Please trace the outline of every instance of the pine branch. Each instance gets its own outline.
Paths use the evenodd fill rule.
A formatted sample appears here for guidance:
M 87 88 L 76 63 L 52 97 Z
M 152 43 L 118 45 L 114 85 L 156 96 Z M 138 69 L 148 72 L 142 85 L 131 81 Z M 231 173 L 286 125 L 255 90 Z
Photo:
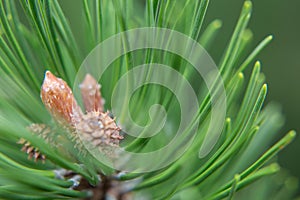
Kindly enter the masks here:
M 213 99 L 217 92 L 210 93 L 209 89 L 220 91 L 219 79 L 212 80 L 211 89 L 189 60 L 175 53 L 152 48 L 130 50 L 140 40 L 146 44 L 146 37 L 138 35 L 133 42 L 128 33 L 119 35 L 120 47 L 115 43 L 92 63 L 84 52 L 95 52 L 99 46 L 122 32 L 139 28 L 152 27 L 153 32 L 148 33 L 154 43 L 160 41 L 162 47 L 169 48 L 176 47 L 187 58 L 192 58 L 196 48 L 189 43 L 177 43 L 171 38 L 179 32 L 192 39 L 206 49 L 219 47 L 215 40 L 220 33 L 222 22 L 216 19 L 204 28 L 205 13 L 209 11 L 209 1 L 138 0 L 108 0 L 84 1 L 80 4 L 83 27 L 78 27 L 84 30 L 84 37 L 77 38 L 69 23 L 76 24 L 75 20 L 65 15 L 59 1 L 41 0 L 22 0 L 18 1 L 0 0 L 0 199 L 105 199 L 110 196 L 116 199 L 137 199 L 141 198 L 160 199 L 224 199 L 246 199 L 252 195 L 251 187 L 255 188 L 257 195 L 261 189 L 277 195 L 278 184 L 282 189 L 280 195 L 291 198 L 298 182 L 288 175 L 284 174 L 276 162 L 277 154 L 294 139 L 295 134 L 293 130 L 272 146 L 273 138 L 283 124 L 282 115 L 276 106 L 264 106 L 267 90 L 266 78 L 261 71 L 261 63 L 256 60 L 257 55 L 271 42 L 273 36 L 267 36 L 249 53 L 247 47 L 251 43 L 253 34 L 247 27 L 251 14 L 253 4 L 249 1 L 245 1 L 239 18 L 227 47 L 224 51 L 218 68 L 226 95 L 226 117 L 220 136 L 207 152 L 201 154 L 199 159 L 199 149 L 205 143 L 213 114 Z M 161 149 L 168 145 L 177 135 L 183 115 L 178 98 L 171 89 L 162 84 L 153 86 L 153 74 L 172 84 L 179 94 L 186 94 L 184 85 L 187 81 L 195 93 L 196 101 L 199 105 L 192 110 L 185 128 L 180 130 L 181 139 L 172 150 L 152 159 L 136 162 L 137 166 L 150 165 L 154 170 L 143 171 L 139 167 L 129 170 L 122 169 L 122 165 L 114 167 L 121 160 L 123 165 L 134 163 L 131 157 L 122 156 L 122 151 L 126 150 L 141 155 Z M 144 64 L 149 64 L 141 74 L 130 76 L 122 87 L 123 91 L 114 91 L 121 79 Z M 157 73 L 158 63 L 165 65 L 181 75 L 185 79 L 179 81 L 175 75 Z M 111 62 L 100 78 L 99 70 L 106 58 L 120 52 L 124 53 Z M 138 136 L 129 134 L 128 130 L 137 125 L 142 128 Z M 141 80 L 148 84 L 137 87 L 131 95 L 130 90 Z M 164 124 L 156 134 L 146 137 L 155 130 L 160 123 Z M 189 144 L 181 156 L 175 157 L 185 144 Z M 254 67 L 248 81 L 245 69 Z M 120 99 L 114 100 L 114 92 L 125 94 Z M 165 32 L 157 37 L 159 30 L 173 30 L 172 35 Z M 174 161 L 162 167 L 158 167 L 174 156 Z M 206 50 L 195 56 L 201 60 L 206 54 Z M 153 109 L 153 105 L 164 107 L 164 111 Z M 186 103 L 190 103 L 191 96 L 184 96 Z M 123 108 L 120 113 L 113 112 L 119 107 Z M 278 181 L 272 181 L 278 177 L 285 177 Z M 289 187 L 282 186 L 285 182 L 290 183 Z M 128 123 L 128 115 L 132 120 L 132 124 Z M 254 198 L 270 198 L 262 195 Z M 261 184 L 268 185 L 262 189 Z M 150 126 L 154 121 L 156 126 Z

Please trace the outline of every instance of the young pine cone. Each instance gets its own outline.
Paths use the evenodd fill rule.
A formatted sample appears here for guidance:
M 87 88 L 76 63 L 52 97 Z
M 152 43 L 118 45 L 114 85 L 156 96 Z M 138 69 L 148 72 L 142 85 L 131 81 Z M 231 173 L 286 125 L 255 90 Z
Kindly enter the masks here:
M 22 151 L 27 153 L 28 155 L 28 159 L 34 158 L 34 161 L 37 162 L 38 160 L 42 160 L 40 161 L 45 162 L 46 156 L 42 154 L 41 153 L 38 149 L 31 145 L 31 143 L 26 140 L 22 138 L 16 143 L 23 145 L 22 149 L 21 149 Z
M 69 86 L 61 79 L 54 76 L 51 72 L 47 71 L 45 77 L 42 87 L 41 94 L 42 101 L 56 122 L 69 130 L 67 130 L 76 141 L 76 144 L 81 144 L 80 138 L 98 148 L 106 154 L 107 149 L 115 148 L 119 145 L 119 141 L 124 138 L 119 133 L 120 129 L 116 124 L 114 120 L 109 117 L 108 112 L 103 112 L 103 107 L 104 101 L 101 96 L 100 90 L 100 86 L 97 82 L 91 75 L 87 74 L 83 82 L 80 86 L 83 102 L 85 106 L 86 112 L 83 113 L 77 103 Z
M 105 113 L 92 111 L 87 113 L 86 115 L 83 115 L 81 121 L 75 125 L 76 133 L 81 136 L 84 140 L 94 146 L 91 147 L 98 147 L 101 152 L 107 155 L 111 156 L 115 156 L 113 152 L 114 148 L 119 147 L 119 141 L 124 138 L 119 135 L 120 128 L 116 124 L 114 120 L 108 114 L 108 112 Z
M 40 160 L 43 162 L 45 161 L 46 157 L 45 155 L 41 154 L 41 153 L 38 149 L 31 145 L 31 143 L 26 140 L 22 138 L 16 143 L 20 144 L 24 145 L 23 146 L 21 150 L 27 153 L 29 159 L 34 158 L 34 160 L 35 162 L 39 160 Z M 50 139 L 49 136 L 51 132 L 51 129 L 44 124 L 31 124 L 27 129 L 31 132 L 41 137 L 47 142 L 49 142 Z

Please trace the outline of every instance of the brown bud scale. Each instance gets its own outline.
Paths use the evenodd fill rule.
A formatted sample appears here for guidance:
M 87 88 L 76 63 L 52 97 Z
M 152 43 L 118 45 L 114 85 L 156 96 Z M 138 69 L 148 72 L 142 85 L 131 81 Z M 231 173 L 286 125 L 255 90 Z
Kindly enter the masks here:
M 81 109 L 78 105 L 73 95 L 72 91 L 65 81 L 61 79 L 56 77 L 48 70 L 45 74 L 45 78 L 41 90 L 41 98 L 45 106 L 52 116 L 59 124 L 64 125 L 73 123 L 73 121 L 78 119 L 82 113 Z
M 80 84 L 80 88 L 82 97 L 86 111 L 87 112 L 97 111 L 98 112 L 103 112 L 104 110 L 104 102 L 105 102 L 101 95 L 100 89 L 101 87 L 101 85 L 97 83 L 97 81 L 89 74 L 88 73 L 85 77 L 84 81 Z

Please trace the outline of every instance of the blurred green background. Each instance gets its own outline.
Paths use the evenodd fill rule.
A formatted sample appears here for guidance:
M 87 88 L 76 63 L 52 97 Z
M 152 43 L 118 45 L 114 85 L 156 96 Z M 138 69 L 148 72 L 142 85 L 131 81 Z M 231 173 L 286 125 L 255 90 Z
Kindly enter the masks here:
M 282 111 L 286 120 L 285 126 L 278 135 L 277 139 L 284 135 L 289 129 L 294 129 L 300 134 L 300 125 L 299 121 L 300 117 L 300 51 L 300 0 L 294 0 L 284 1 L 276 0 L 253 0 L 253 14 L 249 25 L 254 35 L 252 48 L 267 35 L 272 34 L 274 38 L 271 44 L 260 54 L 258 58 L 262 63 L 262 70 L 266 76 L 269 89 L 267 101 L 277 102 L 282 105 Z M 221 34 L 217 37 L 218 49 L 213 49 L 210 53 L 214 56 L 219 57 L 221 52 L 226 46 L 237 20 L 243 1 L 239 0 L 228 0 L 224 1 L 218 0 L 212 0 L 209 7 L 206 21 L 207 23 L 214 19 L 221 19 L 223 23 Z M 281 166 L 288 169 L 292 175 L 297 176 L 300 180 L 300 136 L 298 135 L 295 141 L 291 144 L 279 154 L 279 161 Z
M 289 130 L 294 129 L 300 134 L 300 123 L 298 122 L 300 118 L 300 93 L 300 77 L 300 63 L 298 59 L 300 58 L 300 14 L 299 10 L 300 6 L 300 0 L 294 0 L 284 1 L 276 0 L 253 0 L 253 14 L 249 25 L 254 35 L 253 42 L 251 48 L 253 48 L 266 36 L 270 34 L 274 36 L 273 42 L 260 54 L 258 58 L 262 63 L 262 71 L 266 74 L 269 91 L 267 101 L 277 102 L 282 105 L 282 111 L 286 119 L 285 127 L 278 133 L 278 137 L 274 139 L 274 142 L 285 134 Z M 241 8 L 244 1 L 240 0 L 211 0 L 206 19 L 205 25 L 215 19 L 221 19 L 223 23 L 222 30 L 216 39 L 217 48 L 214 48 L 208 52 L 215 58 L 219 58 L 224 50 L 229 40 L 240 13 Z M 298 136 L 295 141 L 280 153 L 279 161 L 281 166 L 288 169 L 291 174 L 300 178 L 300 160 L 299 156 L 300 152 L 300 137 Z M 81 3 L 75 4 L 73 0 L 63 0 L 61 3 L 67 16 L 70 17 L 71 26 L 76 30 L 75 35 L 82 36 L 82 29 L 75 29 L 81 21 Z M 185 1 L 183 0 L 175 0 L 178 1 Z

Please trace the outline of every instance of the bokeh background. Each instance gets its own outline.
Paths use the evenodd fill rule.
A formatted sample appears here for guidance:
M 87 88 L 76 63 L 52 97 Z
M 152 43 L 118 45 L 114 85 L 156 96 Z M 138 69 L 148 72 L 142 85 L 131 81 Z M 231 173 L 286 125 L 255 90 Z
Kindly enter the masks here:
M 274 140 L 281 138 L 287 131 L 294 129 L 300 133 L 300 74 L 300 14 L 299 10 L 300 6 L 300 0 L 289 0 L 285 1 L 277 0 L 253 0 L 253 14 L 249 25 L 254 35 L 252 48 L 268 35 L 272 34 L 274 38 L 273 42 L 257 57 L 262 63 L 262 69 L 266 76 L 269 90 L 267 102 L 276 102 L 282 105 L 282 111 L 285 117 L 286 121 L 285 125 Z M 208 51 L 214 58 L 219 58 L 222 52 L 225 48 L 229 40 L 241 10 L 244 1 L 240 0 L 211 0 L 206 19 L 205 25 L 215 19 L 221 19 L 223 23 L 222 30 L 216 39 L 218 47 Z M 289 170 L 292 175 L 300 178 L 300 136 L 298 136 L 295 141 L 280 153 L 279 160 L 281 166 Z M 80 22 L 81 14 L 81 7 L 72 0 L 63 0 L 61 3 L 65 12 L 71 19 L 71 25 L 76 31 L 76 17 Z M 82 30 L 77 29 L 76 35 L 80 36 Z

